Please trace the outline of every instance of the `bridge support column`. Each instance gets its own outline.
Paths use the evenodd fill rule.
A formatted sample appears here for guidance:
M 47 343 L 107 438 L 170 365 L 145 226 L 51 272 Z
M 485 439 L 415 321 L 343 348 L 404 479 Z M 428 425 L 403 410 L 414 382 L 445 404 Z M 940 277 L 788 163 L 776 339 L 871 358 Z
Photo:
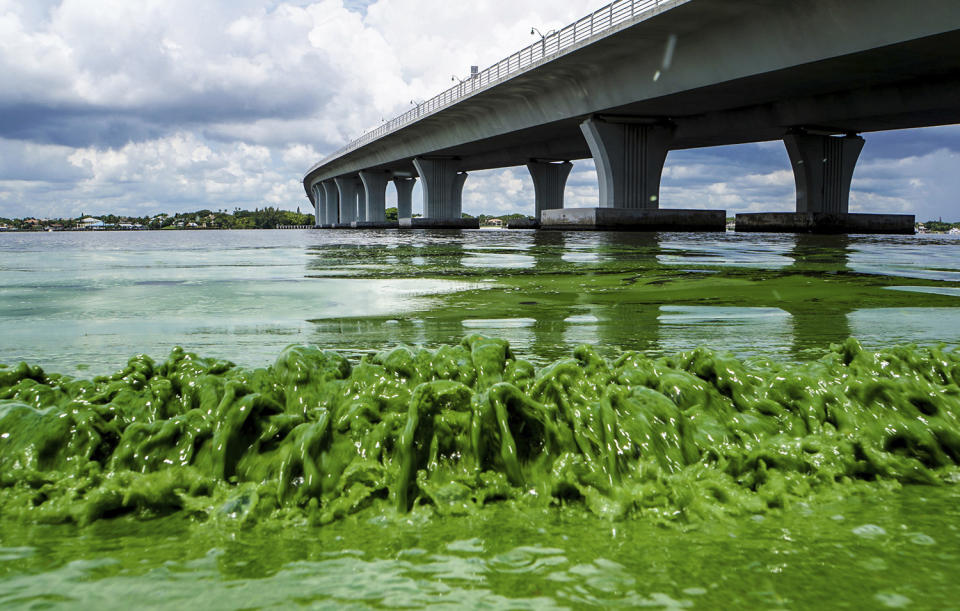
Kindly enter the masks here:
M 542 210 L 563 209 L 565 183 L 574 164 L 567 161 L 556 163 L 532 160 L 526 165 L 533 181 L 535 194 L 535 222 L 539 223 Z
M 811 233 L 914 233 L 914 215 L 868 214 L 849 214 L 849 195 L 853 172 L 865 142 L 862 137 L 850 134 L 843 136 L 816 135 L 799 131 L 785 135 L 783 139 L 793 168 L 796 190 L 796 213 L 766 213 L 738 214 L 736 218 L 736 231 L 806 232 Z
M 364 170 L 359 173 L 366 196 L 362 206 L 365 210 L 363 220 L 359 219 L 354 226 L 371 228 L 388 226 L 393 227 L 393 223 L 387 224 L 385 216 L 385 196 L 387 184 L 391 178 L 388 171 L 374 171 Z
M 459 161 L 451 159 L 435 159 L 415 158 L 413 162 L 422 181 L 424 208 L 424 219 L 401 219 L 400 227 L 445 228 L 479 228 L 478 219 L 461 219 L 463 187 L 467 177 L 467 173 L 459 171 Z
M 339 177 L 334 179 L 339 193 L 339 221 L 338 225 L 342 227 L 346 226 L 349 227 L 351 223 L 357 220 L 357 207 L 358 197 L 362 188 L 362 183 L 358 176 L 349 176 L 345 177 Z
M 853 172 L 864 144 L 863 137 L 848 135 L 843 137 L 814 135 L 798 133 L 784 136 L 784 141 L 793 169 L 796 187 L 796 211 L 800 213 L 819 213 L 848 214 L 849 195 Z
M 312 186 L 313 199 L 315 214 L 315 227 L 321 227 L 325 222 L 325 193 L 320 183 L 317 183 Z
M 451 211 L 454 218 L 460 219 L 462 215 L 462 198 L 463 190 L 468 174 L 465 172 L 458 172 L 454 180 L 452 198 L 452 207 Z
M 319 183 L 325 195 L 324 199 L 325 209 L 325 213 L 323 225 L 328 228 L 339 223 L 339 190 L 334 180 L 327 180 Z
M 659 209 L 659 191 L 661 174 L 673 135 L 673 127 L 658 124 L 614 123 L 592 117 L 581 123 L 581 129 L 586 139 L 597 168 L 600 194 L 600 208 Z
M 366 190 L 364 184 L 358 175 L 356 179 L 357 191 L 357 210 L 355 218 L 355 221 L 366 221 Z
M 416 183 L 416 179 L 411 177 L 394 177 L 393 180 L 397 193 L 398 207 L 398 218 L 412 218 L 412 191 Z
M 725 230 L 725 210 L 689 210 L 660 208 L 659 188 L 662 171 L 673 137 L 673 126 L 636 119 L 591 117 L 581 124 L 581 130 L 587 142 L 596 165 L 599 185 L 599 208 L 571 209 L 547 209 L 540 212 L 540 228 L 569 230 L 720 231 Z

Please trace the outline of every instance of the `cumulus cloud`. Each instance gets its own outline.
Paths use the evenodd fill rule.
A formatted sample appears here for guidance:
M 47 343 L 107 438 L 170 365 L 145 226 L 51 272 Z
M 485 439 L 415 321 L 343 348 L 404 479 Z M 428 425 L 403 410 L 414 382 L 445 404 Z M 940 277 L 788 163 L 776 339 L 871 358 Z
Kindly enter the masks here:
M 0 216 L 65 216 L 103 212 L 138 214 L 201 208 L 222 209 L 276 205 L 288 208 L 307 207 L 299 181 L 308 166 L 353 138 L 408 108 L 410 100 L 427 99 L 451 85 L 451 75 L 464 76 L 473 64 L 481 69 L 531 42 L 531 25 L 547 33 L 595 9 L 603 0 L 475 0 L 237 0 L 213 2 L 178 0 L 0 0 L 0 163 Z M 855 177 L 852 205 L 855 209 L 915 210 L 948 216 L 954 210 L 960 127 L 870 135 Z M 697 208 L 724 207 L 730 211 L 792 209 L 793 183 L 782 143 L 764 143 L 670 153 L 664 173 L 662 205 Z M 533 187 L 524 167 L 472 173 L 465 190 L 464 210 L 473 213 L 533 212 Z M 565 192 L 568 207 L 597 205 L 596 172 L 590 159 L 577 162 Z M 415 192 L 415 210 L 419 209 L 419 186 Z
M 430 97 L 449 85 L 450 75 L 465 73 L 469 66 L 490 63 L 528 43 L 530 25 L 548 29 L 574 19 L 590 7 L 589 0 L 569 0 L 564 7 L 547 0 L 530 1 L 521 13 L 504 0 L 457 4 L 441 0 L 358 0 L 193 2 L 186 0 L 131 2 L 123 0 L 0 0 L 0 71 L 7 86 L 0 88 L 0 204 L 4 215 L 44 213 L 51 215 L 114 211 L 135 213 L 155 205 L 155 211 L 202 205 L 211 208 L 274 204 L 292 207 L 305 203 L 297 180 L 319 158 L 409 106 L 409 100 Z M 517 184 L 515 178 L 496 179 L 494 187 Z

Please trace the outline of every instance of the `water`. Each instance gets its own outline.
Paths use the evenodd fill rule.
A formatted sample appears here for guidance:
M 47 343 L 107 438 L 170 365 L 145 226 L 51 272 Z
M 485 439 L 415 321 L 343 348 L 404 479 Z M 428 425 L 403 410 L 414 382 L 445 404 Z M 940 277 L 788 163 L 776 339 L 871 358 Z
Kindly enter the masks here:
M 636 521 L 615 523 L 555 512 L 518 517 L 500 509 L 482 517 L 421 521 L 415 515 L 408 524 L 388 526 L 371 520 L 339 523 L 320 529 L 256 529 L 228 533 L 168 519 L 149 526 L 123 521 L 91 527 L 80 537 L 67 527 L 36 527 L 6 535 L 0 554 L 0 600 L 6 608 L 63 604 L 80 608 L 127 609 L 134 600 L 139 608 L 169 608 L 187 605 L 208 609 L 267 608 L 306 606 L 325 608 L 412 607 L 533 609 L 615 607 L 670 609 L 765 608 L 957 608 L 956 564 L 960 556 L 957 497 L 933 490 L 932 496 L 904 495 L 879 509 L 853 503 L 842 514 L 831 508 L 683 532 L 656 528 Z M 931 513 L 931 507 L 946 507 L 947 515 Z
M 960 241 L 946 236 L 867 237 L 710 234 L 576 234 L 517 232 L 417 232 L 251 231 L 0 235 L 0 362 L 31 361 L 48 369 L 87 377 L 116 370 L 135 352 L 162 358 L 175 345 L 250 366 L 267 365 L 289 343 L 312 343 L 353 356 L 403 343 L 434 347 L 477 331 L 509 339 L 517 354 L 540 364 L 567 355 L 575 344 L 588 343 L 609 356 L 628 349 L 663 355 L 704 345 L 743 357 L 801 361 L 817 357 L 850 334 L 875 347 L 905 342 L 960 345 Z M 100 521 L 86 527 L 0 524 L 0 605 L 7 607 L 115 607 L 199 604 L 212 609 L 304 605 L 322 607 L 415 606 L 539 608 L 601 606 L 672 608 L 760 607 L 951 608 L 960 598 L 954 568 L 960 555 L 956 489 L 913 486 L 861 499 L 858 495 L 745 520 L 666 528 L 636 520 L 607 521 L 573 508 L 554 511 L 517 510 L 505 504 L 476 516 L 439 518 L 423 507 L 400 520 L 363 513 L 325 527 L 268 524 L 246 528 L 197 523 L 179 514 L 145 523 L 129 518 Z
M 430 346 L 455 342 L 472 331 L 506 337 L 519 355 L 541 363 L 566 355 L 576 343 L 596 344 L 609 353 L 628 348 L 656 354 L 703 346 L 796 361 L 820 355 L 831 344 L 854 334 L 869 347 L 901 343 L 960 343 L 960 241 L 950 236 L 863 237 L 750 234 L 649 234 L 525 232 L 176 231 L 161 232 L 2 234 L 0 246 L 0 362 L 28 361 L 62 373 L 94 375 L 115 371 L 135 352 L 162 358 L 175 346 L 255 367 L 270 363 L 288 343 L 309 343 L 355 355 L 403 343 Z

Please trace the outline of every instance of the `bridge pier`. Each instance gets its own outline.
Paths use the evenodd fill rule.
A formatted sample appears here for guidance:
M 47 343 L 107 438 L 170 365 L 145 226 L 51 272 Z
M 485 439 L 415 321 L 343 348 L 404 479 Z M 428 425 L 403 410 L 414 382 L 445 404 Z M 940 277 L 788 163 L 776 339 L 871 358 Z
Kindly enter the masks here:
M 412 191 L 416 183 L 416 179 L 411 177 L 406 177 L 394 176 L 393 181 L 397 192 L 398 206 L 398 218 L 412 218 Z
M 318 228 L 324 224 L 325 220 L 325 193 L 319 181 L 312 186 L 312 191 L 314 198 L 315 222 L 314 226 Z
M 364 170 L 359 172 L 366 196 L 365 201 L 360 204 L 364 211 L 363 218 L 352 223 L 353 228 L 389 228 L 396 227 L 397 223 L 387 223 L 385 216 L 385 197 L 387 185 L 390 179 L 390 173 L 386 171 L 376 171 Z
M 592 116 L 579 125 L 596 165 L 599 185 L 599 208 L 545 210 L 540 212 L 541 228 L 571 230 L 624 230 L 723 231 L 725 227 L 725 212 L 720 210 L 697 210 L 661 209 L 659 192 L 663 167 L 673 139 L 674 127 L 657 120 L 625 117 L 602 117 Z
M 324 228 L 330 228 L 339 222 L 339 190 L 334 180 L 324 180 L 320 185 L 325 195 L 324 200 L 325 214 L 323 224 Z
M 422 181 L 424 218 L 401 217 L 400 226 L 408 228 L 479 228 L 478 219 L 462 219 L 462 190 L 468 174 L 459 170 L 459 161 L 452 159 L 439 159 L 415 158 L 413 162 Z
M 850 187 L 854 170 L 865 141 L 862 137 L 851 135 L 840 137 L 813 135 L 802 133 L 790 133 L 783 138 L 793 169 L 796 187 L 796 210 L 800 213 L 811 212 L 815 213 L 848 214 Z
M 356 214 L 355 221 L 365 221 L 367 212 L 366 209 L 366 189 L 364 184 L 358 175 L 356 178 L 357 190 Z
M 798 131 L 789 133 L 783 139 L 793 168 L 796 190 L 796 213 L 762 213 L 736 214 L 736 231 L 804 232 L 819 233 L 901 233 L 912 234 L 914 230 L 914 215 L 866 214 L 849 214 L 849 194 L 854 169 L 865 142 L 862 137 L 851 134 L 843 136 L 819 135 Z
M 356 221 L 358 216 L 358 199 L 361 195 L 362 183 L 358 176 L 343 176 L 334 179 L 339 193 L 339 222 L 333 227 L 343 228 L 350 227 L 352 223 Z
M 665 125 L 636 123 L 614 123 L 592 116 L 581 124 L 581 130 L 586 139 L 597 169 L 600 195 L 600 208 L 659 209 L 659 190 L 662 171 L 673 135 L 673 128 Z
M 534 225 L 538 227 L 542 210 L 562 209 L 564 205 L 564 190 L 567 179 L 573 166 L 572 162 L 566 161 L 559 163 L 537 160 L 532 160 L 526 164 L 534 185 L 535 199 L 535 206 Z

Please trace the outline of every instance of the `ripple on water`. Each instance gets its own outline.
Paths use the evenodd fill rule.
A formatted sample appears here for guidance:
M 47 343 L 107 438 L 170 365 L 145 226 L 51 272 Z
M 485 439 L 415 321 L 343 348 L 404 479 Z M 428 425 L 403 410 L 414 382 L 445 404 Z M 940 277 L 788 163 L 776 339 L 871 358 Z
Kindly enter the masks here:
M 886 530 L 880 526 L 872 524 L 865 524 L 852 529 L 852 532 L 856 535 L 863 538 L 872 539 L 884 536 L 888 533 Z

